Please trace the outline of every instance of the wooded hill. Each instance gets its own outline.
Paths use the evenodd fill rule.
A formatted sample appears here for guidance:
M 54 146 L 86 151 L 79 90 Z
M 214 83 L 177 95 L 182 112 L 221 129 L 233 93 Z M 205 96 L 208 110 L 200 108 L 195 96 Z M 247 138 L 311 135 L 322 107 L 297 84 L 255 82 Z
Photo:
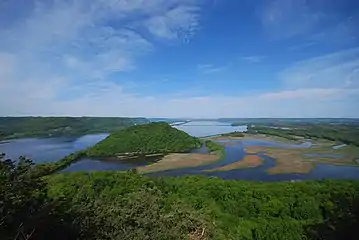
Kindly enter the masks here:
M 152 178 L 139 175 L 134 172 L 101 172 L 58 174 L 42 177 L 34 173 L 29 160 L 21 159 L 17 165 L 9 160 L 4 160 L 0 158 L 0 235 L 3 240 L 26 239 L 94 239 L 149 240 L 166 239 L 227 240 L 231 239 L 252 240 L 357 240 L 359 225 L 359 181 L 313 181 L 270 183 L 239 181 L 231 181 L 201 176 Z
M 147 124 L 133 126 L 126 129 L 115 132 L 102 141 L 87 150 L 87 156 L 106 157 L 110 157 L 134 153 L 140 155 L 163 153 L 175 153 L 186 152 L 190 150 L 201 146 L 201 141 L 198 139 L 184 132 L 172 127 L 168 124 L 163 122 L 155 122 Z

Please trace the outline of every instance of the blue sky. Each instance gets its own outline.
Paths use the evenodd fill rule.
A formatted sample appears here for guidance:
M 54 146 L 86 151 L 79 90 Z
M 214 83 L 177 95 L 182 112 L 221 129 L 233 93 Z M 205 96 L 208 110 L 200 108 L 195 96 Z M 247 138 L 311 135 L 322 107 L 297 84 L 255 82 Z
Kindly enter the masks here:
M 19 1 L 0 1 L 0 115 L 83 116 L 210 117 L 359 117 L 359 2 L 355 0 L 120 0 L 17 0 Z

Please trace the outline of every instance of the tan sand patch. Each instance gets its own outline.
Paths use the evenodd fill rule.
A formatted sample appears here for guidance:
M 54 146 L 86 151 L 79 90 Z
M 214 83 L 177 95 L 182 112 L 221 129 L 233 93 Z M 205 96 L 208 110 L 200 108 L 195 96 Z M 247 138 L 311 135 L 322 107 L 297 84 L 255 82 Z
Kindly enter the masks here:
M 355 165 L 352 155 L 350 154 L 345 155 L 345 151 L 341 152 L 328 148 L 324 149 L 323 146 L 314 147 L 307 149 L 289 149 L 275 148 L 255 146 L 245 147 L 245 152 L 255 154 L 253 153 L 263 152 L 267 155 L 275 159 L 276 163 L 274 167 L 267 169 L 267 172 L 271 174 L 298 173 L 309 173 L 316 163 L 330 164 L 335 165 L 347 165 L 351 166 Z M 343 154 L 342 158 L 316 157 L 309 157 L 302 155 L 307 153 Z
M 204 171 L 208 172 L 223 171 L 228 171 L 236 169 L 250 168 L 254 168 L 259 166 L 263 164 L 263 160 L 258 156 L 252 155 L 246 155 L 243 159 L 233 163 L 220 167 L 214 169 L 206 170 Z
M 270 141 L 274 141 L 282 143 L 300 143 L 299 141 L 295 141 L 280 137 L 276 136 L 272 136 L 263 134 L 252 134 L 244 133 L 244 136 L 242 137 L 221 136 L 217 136 L 209 138 L 209 139 L 214 140 L 259 140 Z
M 219 151 L 214 153 L 208 154 L 186 153 L 176 153 L 167 155 L 157 162 L 150 165 L 138 167 L 137 170 L 140 173 L 146 173 L 162 171 L 170 170 L 174 169 L 190 167 L 195 167 L 210 164 L 215 162 L 219 160 L 221 155 Z

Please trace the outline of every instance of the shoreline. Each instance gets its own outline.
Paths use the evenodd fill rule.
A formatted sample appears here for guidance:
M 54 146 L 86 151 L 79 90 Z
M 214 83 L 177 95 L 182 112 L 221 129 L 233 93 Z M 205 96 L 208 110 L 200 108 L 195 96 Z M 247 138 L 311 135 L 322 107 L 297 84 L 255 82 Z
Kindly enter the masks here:
M 139 173 L 144 174 L 157 172 L 170 170 L 174 170 L 184 168 L 195 167 L 207 165 L 222 160 L 222 155 L 221 151 L 217 151 L 208 154 L 190 153 L 176 153 L 168 154 L 158 161 L 154 163 L 145 166 L 141 166 L 136 168 Z
M 204 170 L 204 172 L 218 172 L 234 170 L 239 169 L 254 168 L 258 167 L 262 165 L 264 161 L 263 160 L 260 156 L 254 155 L 245 155 L 241 160 L 219 167 L 212 169 Z

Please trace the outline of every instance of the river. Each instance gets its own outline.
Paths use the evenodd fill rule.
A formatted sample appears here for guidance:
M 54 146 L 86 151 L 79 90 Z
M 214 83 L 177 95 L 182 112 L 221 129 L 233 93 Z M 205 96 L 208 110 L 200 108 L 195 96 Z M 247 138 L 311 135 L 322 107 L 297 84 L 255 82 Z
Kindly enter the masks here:
M 307 148 L 311 146 L 309 142 L 297 145 L 289 144 L 283 144 L 269 141 L 251 140 L 244 140 L 242 141 L 235 141 L 234 144 L 225 148 L 226 155 L 224 159 L 216 163 L 210 165 L 192 168 L 179 169 L 155 173 L 150 175 L 165 175 L 176 176 L 198 174 L 220 177 L 226 179 L 239 179 L 265 181 L 299 180 L 312 179 L 333 178 L 338 179 L 342 178 L 351 179 L 359 179 L 359 168 L 347 166 L 334 166 L 322 164 L 317 165 L 309 174 L 290 174 L 268 175 L 264 170 L 275 165 L 275 160 L 269 157 L 260 155 L 264 158 L 264 164 L 257 168 L 234 170 L 223 172 L 204 172 L 203 170 L 222 166 L 242 159 L 246 154 L 243 149 L 244 146 L 273 146 L 287 148 Z M 0 143 L 0 152 L 5 152 L 8 158 L 14 159 L 23 155 L 32 159 L 37 163 L 51 162 L 59 159 L 71 153 L 90 147 L 108 136 L 108 133 L 87 135 L 77 138 L 43 138 L 39 139 L 35 138 L 12 140 Z M 119 170 L 126 170 L 139 166 L 149 164 L 149 162 L 137 161 L 105 161 L 98 159 L 85 159 L 72 164 L 67 168 L 62 171 L 65 172 L 90 171 Z M 238 126 L 234 127 L 227 123 L 211 121 L 198 121 L 196 122 L 190 122 L 175 127 L 197 137 L 209 136 L 236 131 L 246 131 L 246 126 Z M 195 151 L 201 153 L 207 151 L 203 148 Z M 220 145 L 225 143 L 220 141 Z

